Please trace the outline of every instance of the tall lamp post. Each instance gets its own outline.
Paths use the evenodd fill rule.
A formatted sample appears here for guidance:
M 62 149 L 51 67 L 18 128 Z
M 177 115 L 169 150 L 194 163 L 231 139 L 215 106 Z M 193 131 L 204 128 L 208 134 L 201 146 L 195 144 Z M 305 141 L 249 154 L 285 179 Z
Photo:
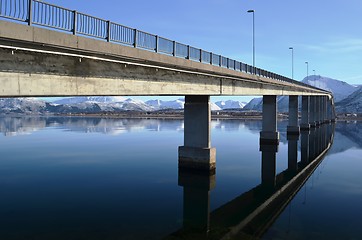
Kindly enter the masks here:
M 291 49 L 292 55 L 292 79 L 294 79 L 294 48 L 293 47 L 289 47 L 290 51 Z
M 246 12 L 254 14 L 253 15 L 253 73 L 256 74 L 255 67 L 255 11 L 253 10 L 249 10 Z
M 308 67 L 310 67 L 308 65 L 310 64 L 306 61 L 305 63 L 307 67 L 307 81 L 309 76 L 309 71 Z
M 316 80 L 315 70 L 313 70 L 314 80 Z

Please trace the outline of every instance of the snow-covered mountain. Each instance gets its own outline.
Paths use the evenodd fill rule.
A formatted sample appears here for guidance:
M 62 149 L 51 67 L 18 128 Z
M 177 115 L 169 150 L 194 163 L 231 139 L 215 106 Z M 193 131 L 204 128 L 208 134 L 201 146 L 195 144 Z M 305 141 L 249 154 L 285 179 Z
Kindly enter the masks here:
M 243 109 L 244 107 L 247 103 L 245 102 L 230 100 L 226 100 L 228 101 L 218 101 L 214 103 L 221 109 Z
M 312 75 L 303 79 L 302 83 L 303 82 L 308 84 L 325 90 L 330 91 L 333 93 L 335 101 L 336 102 L 340 101 L 347 97 L 354 92 L 357 88 L 354 86 L 347 83 L 343 81 L 317 75 Z
M 151 111 L 156 110 L 151 106 L 147 105 L 147 104 L 140 100 L 131 99 L 131 98 L 126 99 L 122 97 L 73 97 L 71 98 L 67 98 L 55 101 L 54 104 L 60 104 L 66 107 L 63 108 L 72 107 L 83 109 L 93 109 L 89 112 L 94 112 L 101 111 L 106 112 L 123 110 L 124 111 L 130 110 L 137 111 Z M 90 111 L 85 111 L 88 112 Z
M 289 110 L 289 96 L 278 96 L 277 98 L 277 102 L 278 112 L 288 112 Z M 258 111 L 262 111 L 262 102 L 263 98 L 253 98 L 244 108 L 244 110 L 251 110 Z
M 217 111 L 222 110 L 219 106 L 212 102 L 210 102 L 210 107 L 212 111 Z
M 153 100 L 149 100 L 145 102 L 147 105 L 152 106 L 155 110 L 170 109 L 183 109 L 184 107 L 184 103 L 185 103 L 183 99 L 172 100 L 170 101 L 165 101 L 157 99 Z
M 0 98 L 0 113 L 7 114 L 36 114 L 40 112 L 46 112 L 47 103 L 44 101 L 34 98 Z
M 156 110 L 173 109 L 184 109 L 184 105 L 185 103 L 184 99 L 180 99 L 168 101 L 164 101 L 156 99 L 155 100 L 151 100 L 144 102 L 148 105 L 153 107 L 155 111 Z M 212 111 L 222 110 L 221 109 L 221 108 L 214 103 L 211 102 L 210 105 Z
M 262 99 L 264 98 L 260 97 L 257 97 L 259 98 L 253 98 L 250 102 L 245 105 L 243 109 L 246 110 L 259 110 L 257 109 L 261 110 L 262 108 Z
M 67 97 L 53 102 L 56 104 L 74 104 L 88 102 L 104 103 L 115 102 L 121 102 L 127 100 L 123 97 L 117 97 L 99 96 L 94 96 L 89 97 Z
M 357 90 L 343 100 L 336 103 L 336 110 L 337 112 L 346 113 L 361 113 L 362 111 L 362 87 L 359 87 Z

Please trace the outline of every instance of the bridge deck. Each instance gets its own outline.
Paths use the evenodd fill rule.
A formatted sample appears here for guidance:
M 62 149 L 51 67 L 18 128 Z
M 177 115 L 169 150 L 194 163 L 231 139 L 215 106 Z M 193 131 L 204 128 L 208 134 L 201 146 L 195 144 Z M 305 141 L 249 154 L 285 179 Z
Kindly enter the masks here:
M 66 33 L 7 21 L 0 20 L 0 97 L 44 96 L 123 95 L 262 95 L 330 95 L 329 92 L 299 84 L 251 74 L 230 69 L 153 52 Z

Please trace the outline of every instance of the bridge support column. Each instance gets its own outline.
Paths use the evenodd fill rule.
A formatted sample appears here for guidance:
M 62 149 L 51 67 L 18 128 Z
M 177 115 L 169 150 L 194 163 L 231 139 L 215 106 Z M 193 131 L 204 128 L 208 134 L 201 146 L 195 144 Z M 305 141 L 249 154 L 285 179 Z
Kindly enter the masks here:
M 185 96 L 184 115 L 184 146 L 180 146 L 178 150 L 179 158 L 179 168 L 188 168 L 201 170 L 214 171 L 216 166 L 216 149 L 210 147 L 210 125 L 211 121 L 210 98 L 209 96 Z
M 316 127 L 316 98 L 315 96 L 311 96 L 310 99 L 310 112 L 309 116 L 310 126 L 312 128 Z
M 322 97 L 324 98 L 323 107 L 324 105 L 324 123 L 329 123 L 328 110 L 328 97 L 326 96 Z
M 274 95 L 265 95 L 267 96 L 263 96 L 263 111 L 262 130 L 260 133 L 260 144 L 279 144 L 279 132 L 277 132 L 277 107 L 276 96 Z
M 335 122 L 335 115 L 333 101 L 334 100 L 330 99 L 328 101 L 327 107 L 328 105 L 328 116 L 329 122 Z
M 292 134 L 299 135 L 300 131 L 300 129 L 298 123 L 298 96 L 289 96 L 289 122 L 287 128 L 287 134 Z
M 320 124 L 324 124 L 325 118 L 325 112 L 326 108 L 325 110 L 324 96 L 322 96 L 320 97 L 321 101 L 320 103 L 321 105 L 321 109 L 320 111 L 321 115 Z
M 327 122 L 330 123 L 331 123 L 332 118 L 331 103 L 331 102 L 328 98 L 327 96 L 326 103 L 326 114 Z
M 325 96 L 321 96 L 321 124 L 324 124 L 326 121 L 326 107 Z
M 316 118 L 315 120 L 316 126 L 319 126 L 320 125 L 321 113 L 321 106 L 320 102 L 321 102 L 320 96 L 317 96 L 316 99 L 316 109 L 315 114 Z
M 310 128 L 309 120 L 310 118 L 310 97 L 308 96 L 302 96 L 302 105 L 301 120 L 300 129 L 303 130 L 309 130 Z

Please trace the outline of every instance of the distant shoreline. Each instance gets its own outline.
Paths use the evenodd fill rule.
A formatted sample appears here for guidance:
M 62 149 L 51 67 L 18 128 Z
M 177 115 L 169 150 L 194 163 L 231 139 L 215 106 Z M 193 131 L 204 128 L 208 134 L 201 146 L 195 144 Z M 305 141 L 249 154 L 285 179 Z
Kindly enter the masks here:
M 140 112 L 134 111 L 114 113 L 69 113 L 36 115 L 26 114 L 0 114 L 0 117 L 82 117 L 117 118 L 124 119 L 128 118 L 139 119 L 183 119 L 184 117 L 183 111 L 178 111 L 154 112 Z M 262 116 L 261 112 L 239 112 L 233 111 L 219 112 L 213 111 L 211 115 L 211 119 L 229 119 L 238 120 L 236 119 L 245 120 L 262 120 Z M 362 121 L 362 116 L 352 116 L 338 115 L 336 119 L 338 121 Z M 288 113 L 278 113 L 278 120 L 288 120 Z

